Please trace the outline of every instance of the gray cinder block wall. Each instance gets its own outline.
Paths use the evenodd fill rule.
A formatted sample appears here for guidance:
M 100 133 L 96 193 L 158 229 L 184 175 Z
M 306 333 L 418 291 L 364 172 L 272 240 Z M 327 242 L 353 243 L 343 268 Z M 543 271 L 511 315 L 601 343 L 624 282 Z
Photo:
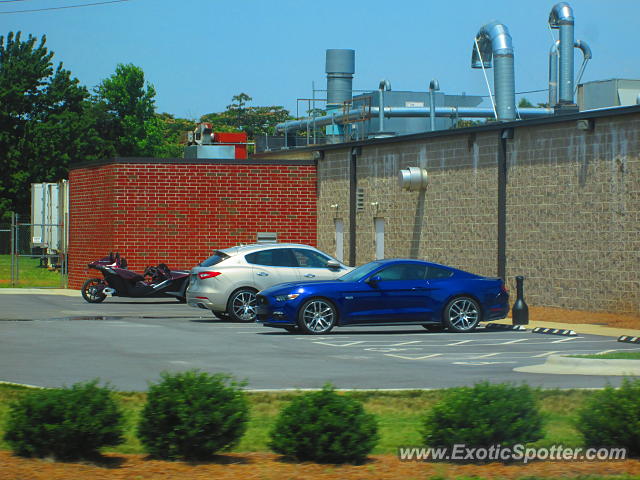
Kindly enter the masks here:
M 504 259 L 505 272 L 511 291 L 515 292 L 514 275 L 524 275 L 526 297 L 529 305 L 640 314 L 640 108 L 632 107 L 623 109 L 398 138 L 391 140 L 376 140 L 323 148 L 323 158 L 318 160 L 318 247 L 332 254 L 336 254 L 335 219 L 344 221 L 344 259 L 351 262 L 349 255 L 349 170 L 352 149 L 357 146 L 356 172 L 357 186 L 364 194 L 363 208 L 356 211 L 356 265 L 375 259 L 375 218 L 383 218 L 385 223 L 384 257 L 410 257 L 431 260 L 485 275 L 498 276 L 498 179 L 500 136 L 504 128 L 513 128 L 513 138 L 506 140 L 506 227 Z M 422 192 L 403 191 L 398 184 L 398 171 L 409 166 L 422 166 L 429 172 L 429 186 Z

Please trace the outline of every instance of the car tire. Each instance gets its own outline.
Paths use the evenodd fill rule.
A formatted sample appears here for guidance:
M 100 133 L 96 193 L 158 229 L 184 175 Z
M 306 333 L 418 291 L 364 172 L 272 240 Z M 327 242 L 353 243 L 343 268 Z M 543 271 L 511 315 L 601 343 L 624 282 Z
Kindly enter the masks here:
M 444 323 L 450 331 L 460 333 L 471 332 L 476 328 L 481 318 L 481 310 L 477 301 L 470 297 L 466 296 L 461 296 L 453 299 L 446 305 L 443 313 L 444 317 L 443 319 Z
M 256 294 L 256 290 L 248 288 L 242 288 L 233 292 L 229 298 L 227 305 L 227 313 L 232 321 L 246 323 L 256 321 L 256 309 L 257 305 Z
M 81 289 L 82 296 L 87 302 L 92 303 L 99 303 L 105 300 L 106 296 L 101 290 L 97 290 L 99 286 L 106 287 L 106 284 L 104 280 L 100 278 L 92 278 L 85 281 Z
M 337 321 L 337 311 L 333 304 L 328 300 L 321 298 L 312 298 L 303 303 L 298 313 L 298 327 L 302 333 L 314 335 L 328 334 L 335 325 Z

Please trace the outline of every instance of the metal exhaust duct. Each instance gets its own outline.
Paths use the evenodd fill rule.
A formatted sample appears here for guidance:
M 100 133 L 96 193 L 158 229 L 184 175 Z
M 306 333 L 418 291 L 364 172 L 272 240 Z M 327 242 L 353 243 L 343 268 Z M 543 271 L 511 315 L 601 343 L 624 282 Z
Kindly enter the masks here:
M 506 26 L 498 22 L 492 22 L 485 25 L 479 30 L 474 43 L 472 57 L 472 68 L 491 68 L 493 59 L 495 63 L 494 74 L 494 83 L 496 102 L 496 113 L 498 121 L 512 121 L 516 120 L 515 98 L 514 56 L 511 37 Z
M 559 29 L 560 33 L 559 62 L 559 104 L 574 104 L 574 58 L 573 54 L 574 42 L 574 20 L 572 8 L 565 2 L 560 2 L 553 7 L 549 16 L 549 26 L 553 29 Z
M 551 46 L 549 53 L 549 95 L 548 102 L 551 107 L 558 103 L 558 61 L 560 40 L 558 40 Z M 588 43 L 582 40 L 578 40 L 574 42 L 574 47 L 581 50 L 583 57 L 583 62 L 580 68 L 576 79 L 574 83 L 574 95 L 578 84 L 580 82 L 587 64 L 590 59 L 592 59 L 592 53 Z
M 384 91 L 391 91 L 391 85 L 388 79 L 382 79 L 379 84 L 379 132 L 382 133 L 384 132 Z
M 352 87 L 353 75 L 355 72 L 355 51 L 350 49 L 326 49 L 326 56 L 327 92 L 327 108 L 334 107 L 352 99 Z
M 551 47 L 549 53 L 549 71 L 548 104 L 551 108 L 558 103 L 558 75 L 557 71 L 558 65 L 558 58 L 559 54 L 558 49 L 559 41 L 556 41 Z

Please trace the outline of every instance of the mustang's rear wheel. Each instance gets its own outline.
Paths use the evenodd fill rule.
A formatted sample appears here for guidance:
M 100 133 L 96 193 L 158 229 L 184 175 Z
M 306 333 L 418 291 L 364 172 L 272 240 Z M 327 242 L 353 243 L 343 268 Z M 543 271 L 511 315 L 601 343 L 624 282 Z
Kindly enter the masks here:
M 331 330 L 336 323 L 337 319 L 337 313 L 335 307 L 327 300 L 319 298 L 315 298 L 306 301 L 299 310 L 298 319 L 298 325 L 302 332 L 315 335 L 327 333 Z
M 480 320 L 481 312 L 479 305 L 475 300 L 469 297 L 464 296 L 452 299 L 447 305 L 444 310 L 444 323 L 451 331 L 458 332 L 471 332 L 476 328 Z
M 82 287 L 81 292 L 82 296 L 87 302 L 92 303 L 99 303 L 105 300 L 106 296 L 102 291 L 106 286 L 105 280 L 98 278 L 92 278 L 85 281 Z
M 231 320 L 239 322 L 252 322 L 256 320 L 256 308 L 257 306 L 256 291 L 248 288 L 243 288 L 236 291 L 230 296 L 227 307 L 227 312 Z

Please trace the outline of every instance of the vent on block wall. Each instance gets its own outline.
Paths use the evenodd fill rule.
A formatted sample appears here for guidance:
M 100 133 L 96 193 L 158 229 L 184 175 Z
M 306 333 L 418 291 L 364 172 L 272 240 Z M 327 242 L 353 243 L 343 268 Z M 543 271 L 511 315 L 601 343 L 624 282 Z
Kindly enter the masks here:
M 258 232 L 257 235 L 257 243 L 276 243 L 277 241 L 277 233 L 271 232 Z

